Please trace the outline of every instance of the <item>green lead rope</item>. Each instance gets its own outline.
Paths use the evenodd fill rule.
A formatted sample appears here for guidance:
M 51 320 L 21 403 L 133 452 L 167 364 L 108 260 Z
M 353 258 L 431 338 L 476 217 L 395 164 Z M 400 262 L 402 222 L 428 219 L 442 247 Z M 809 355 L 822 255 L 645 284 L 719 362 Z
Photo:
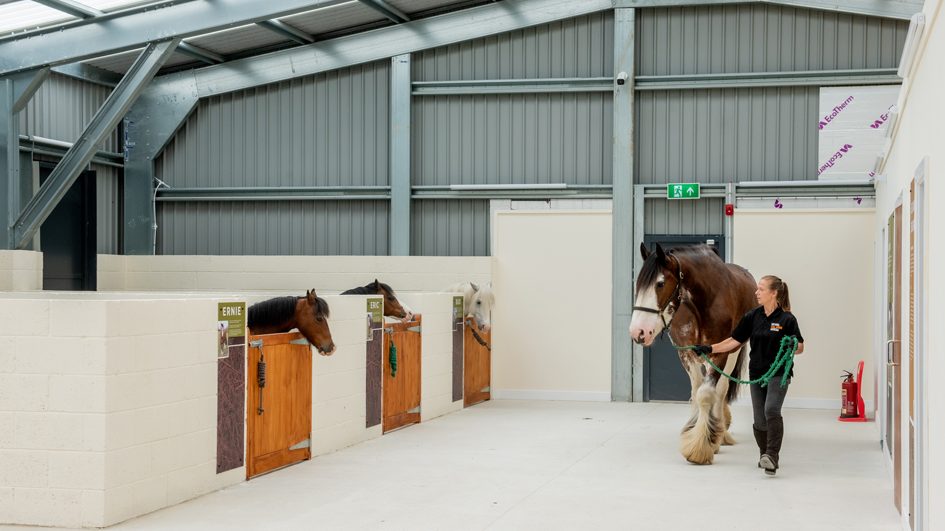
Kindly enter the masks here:
M 397 370 L 397 350 L 393 340 L 391 340 L 389 350 L 389 362 L 391 370 L 391 378 L 395 377 Z
M 732 381 L 739 384 L 753 384 L 760 383 L 762 387 L 766 387 L 783 365 L 784 371 L 781 381 L 781 387 L 786 386 L 793 364 L 796 351 L 798 347 L 798 339 L 794 336 L 784 336 L 781 340 L 778 353 L 774 361 L 765 374 L 758 378 L 753 380 L 742 380 L 726 373 L 711 360 L 708 355 L 700 354 L 712 367 L 715 371 Z M 675 347 L 679 350 L 694 350 L 696 346 L 685 346 L 683 347 Z

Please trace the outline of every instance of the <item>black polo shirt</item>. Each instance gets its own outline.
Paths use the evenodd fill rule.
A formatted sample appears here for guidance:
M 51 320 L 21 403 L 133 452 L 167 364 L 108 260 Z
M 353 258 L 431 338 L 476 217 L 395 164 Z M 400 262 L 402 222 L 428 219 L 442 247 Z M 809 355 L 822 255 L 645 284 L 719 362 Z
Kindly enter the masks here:
M 791 312 L 782 310 L 779 305 L 770 316 L 766 315 L 763 306 L 759 306 L 744 315 L 732 333 L 732 338 L 741 343 L 750 340 L 751 350 L 750 354 L 749 373 L 750 379 L 755 379 L 763 375 L 775 361 L 780 345 L 781 339 L 785 336 L 796 336 L 801 344 L 804 340 L 795 317 Z M 783 376 L 783 368 L 774 375 Z M 792 368 L 790 376 L 794 376 Z

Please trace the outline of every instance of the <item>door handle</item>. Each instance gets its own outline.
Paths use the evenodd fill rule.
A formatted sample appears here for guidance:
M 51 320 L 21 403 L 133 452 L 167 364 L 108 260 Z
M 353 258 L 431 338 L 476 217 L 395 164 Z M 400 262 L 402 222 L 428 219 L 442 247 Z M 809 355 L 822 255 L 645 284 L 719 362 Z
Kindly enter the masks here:
M 896 339 L 891 339 L 886 341 L 887 359 L 887 366 L 891 367 L 895 367 L 901 365 L 893 361 L 892 349 L 890 348 L 893 343 L 900 343 L 900 340 Z

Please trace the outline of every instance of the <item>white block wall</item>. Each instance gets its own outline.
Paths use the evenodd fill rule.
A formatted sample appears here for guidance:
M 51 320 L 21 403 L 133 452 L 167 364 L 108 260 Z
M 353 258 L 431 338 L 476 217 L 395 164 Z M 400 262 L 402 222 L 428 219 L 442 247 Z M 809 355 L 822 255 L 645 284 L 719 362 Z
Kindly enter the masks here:
M 463 400 L 452 402 L 452 299 L 454 294 L 433 293 L 429 294 L 414 294 L 403 294 L 400 298 L 410 306 L 412 310 L 422 315 L 421 362 L 421 421 L 425 421 L 463 408 Z
M 32 251 L 6 250 L 0 250 L 0 292 L 7 291 L 11 292 L 32 291 L 41 290 L 43 283 L 43 253 Z
M 339 256 L 128 256 L 98 255 L 98 290 L 130 291 L 145 290 L 195 291 L 200 290 L 222 291 L 287 290 L 296 291 L 313 288 L 320 291 L 338 292 L 368 283 L 378 278 L 398 291 L 439 291 L 460 281 L 487 282 L 491 279 L 491 257 Z
M 331 311 L 330 328 L 337 351 L 331 356 L 323 356 L 313 352 L 312 413 L 312 456 L 324 454 L 382 435 L 381 425 L 366 429 L 366 314 L 367 296 L 325 296 Z
M 56 298 L 0 298 L 0 523 L 60 526 L 105 526 L 179 502 L 242 480 L 244 468 L 216 475 L 216 300 L 109 300 L 91 293 L 92 299 L 80 300 L 75 294 Z

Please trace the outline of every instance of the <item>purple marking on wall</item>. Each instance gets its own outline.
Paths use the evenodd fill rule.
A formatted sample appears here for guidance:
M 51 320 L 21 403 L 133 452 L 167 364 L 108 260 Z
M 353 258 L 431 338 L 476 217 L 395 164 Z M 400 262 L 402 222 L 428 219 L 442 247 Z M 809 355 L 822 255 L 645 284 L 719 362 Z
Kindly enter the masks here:
M 217 406 L 217 474 L 243 466 L 244 462 L 245 392 L 245 337 L 230 337 L 228 343 L 232 345 L 229 349 L 229 357 L 218 359 Z
M 826 115 L 820 120 L 819 125 L 819 129 L 822 130 L 832 121 L 854 100 L 854 96 L 851 95 L 844 100 L 840 105 L 834 107 L 831 112 Z
M 850 144 L 844 144 L 830 159 L 819 167 L 817 174 L 818 176 L 828 169 L 834 166 L 835 162 L 843 157 L 844 154 L 849 152 L 854 146 Z
M 896 105 L 893 105 L 888 108 L 886 113 L 881 114 L 878 119 L 873 122 L 870 126 L 871 128 L 876 129 L 880 128 L 889 118 L 890 113 L 888 112 Z

